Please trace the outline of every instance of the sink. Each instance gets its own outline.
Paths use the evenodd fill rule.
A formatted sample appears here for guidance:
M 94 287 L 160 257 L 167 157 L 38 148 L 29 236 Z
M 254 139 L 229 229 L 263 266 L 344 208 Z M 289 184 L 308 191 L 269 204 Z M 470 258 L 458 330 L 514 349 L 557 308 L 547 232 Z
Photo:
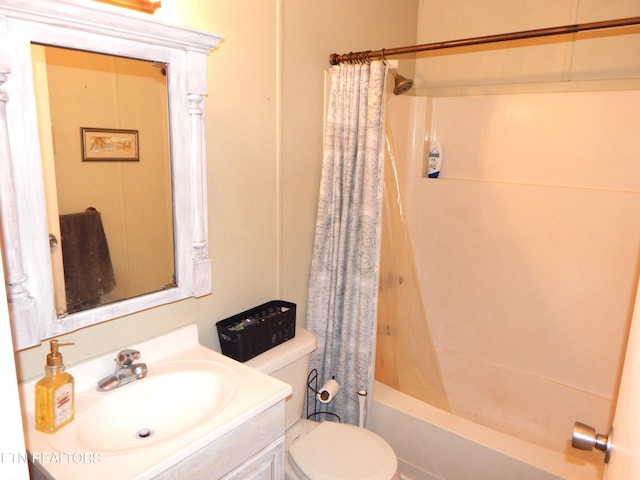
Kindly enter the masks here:
M 149 366 L 149 372 L 146 377 L 109 392 L 85 392 L 76 394 L 76 416 L 67 432 L 75 430 L 76 444 L 81 450 L 100 452 L 104 455 L 115 454 L 149 446 L 186 433 L 219 414 L 226 407 L 236 391 L 237 381 L 232 369 L 220 363 L 204 361 L 168 361 Z M 68 448 L 68 438 L 53 435 L 49 440 L 53 448 Z
M 227 436 L 260 418 L 275 418 L 276 413 L 284 415 L 284 400 L 291 392 L 291 387 L 219 353 L 200 345 L 197 324 L 190 324 L 167 333 L 123 348 L 130 348 L 141 352 L 140 360 L 149 367 L 146 377 L 107 392 L 97 392 L 97 382 L 114 370 L 114 357 L 120 349 L 105 353 L 66 369 L 75 379 L 75 419 L 52 435 L 35 430 L 34 387 L 39 377 L 20 384 L 20 391 L 27 449 L 35 456 L 31 466 L 37 473 L 36 478 L 55 478 L 69 480 L 111 480 L 115 478 L 131 480 L 151 480 L 180 465 L 191 468 L 192 456 L 210 448 L 226 452 Z M 222 458 L 211 460 L 223 469 L 228 456 L 220 454 Z M 175 475 L 169 478 L 185 478 L 189 475 Z M 247 437 L 246 431 L 242 430 L 242 438 Z

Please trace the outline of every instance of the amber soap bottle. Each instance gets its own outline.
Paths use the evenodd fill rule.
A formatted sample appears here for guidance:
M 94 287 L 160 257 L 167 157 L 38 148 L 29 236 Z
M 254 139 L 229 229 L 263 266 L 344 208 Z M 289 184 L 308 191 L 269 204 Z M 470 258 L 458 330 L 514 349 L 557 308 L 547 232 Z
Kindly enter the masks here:
M 71 342 L 61 342 L 57 340 L 50 340 L 50 347 L 51 351 L 47 356 L 45 371 L 45 376 L 35 384 L 35 400 L 36 430 L 47 433 L 53 433 L 74 419 L 74 379 L 65 369 L 62 356 L 59 352 L 59 346 L 74 344 Z

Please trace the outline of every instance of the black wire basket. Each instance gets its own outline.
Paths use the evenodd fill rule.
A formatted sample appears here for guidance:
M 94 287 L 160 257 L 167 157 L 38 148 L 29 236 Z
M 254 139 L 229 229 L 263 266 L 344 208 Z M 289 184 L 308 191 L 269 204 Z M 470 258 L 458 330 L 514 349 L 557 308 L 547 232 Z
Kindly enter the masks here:
M 216 323 L 221 349 L 223 354 L 241 362 L 245 362 L 258 355 L 290 339 L 295 336 L 296 314 L 296 304 L 280 300 L 273 300 L 220 321 Z

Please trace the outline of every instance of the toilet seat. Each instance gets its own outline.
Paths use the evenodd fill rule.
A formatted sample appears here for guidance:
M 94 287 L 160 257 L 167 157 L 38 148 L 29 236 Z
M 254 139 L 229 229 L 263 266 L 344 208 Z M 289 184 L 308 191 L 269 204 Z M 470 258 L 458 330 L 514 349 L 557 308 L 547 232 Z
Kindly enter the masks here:
M 397 460 L 394 450 L 380 436 L 368 430 L 351 425 L 326 421 L 320 424 L 310 432 L 293 443 L 289 449 L 289 459 L 293 468 L 301 478 L 311 480 L 391 480 L 397 477 Z

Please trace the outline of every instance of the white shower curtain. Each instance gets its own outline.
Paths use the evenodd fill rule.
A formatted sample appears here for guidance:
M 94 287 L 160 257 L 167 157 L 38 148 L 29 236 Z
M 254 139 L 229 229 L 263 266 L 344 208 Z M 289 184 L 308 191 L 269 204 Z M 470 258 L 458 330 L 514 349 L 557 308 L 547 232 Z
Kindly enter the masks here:
M 311 368 L 318 369 L 318 386 L 333 377 L 340 385 L 340 391 L 325 409 L 340 416 L 342 422 L 357 424 L 359 418 L 358 397 L 357 392 L 362 389 L 371 391 L 374 375 L 377 296 L 378 285 L 384 153 L 383 147 L 385 88 L 387 65 L 379 60 L 368 64 L 342 64 L 331 68 L 331 85 L 325 136 L 323 163 L 313 254 L 309 283 L 306 327 L 315 334 L 318 340 L 318 348 L 312 358 Z

